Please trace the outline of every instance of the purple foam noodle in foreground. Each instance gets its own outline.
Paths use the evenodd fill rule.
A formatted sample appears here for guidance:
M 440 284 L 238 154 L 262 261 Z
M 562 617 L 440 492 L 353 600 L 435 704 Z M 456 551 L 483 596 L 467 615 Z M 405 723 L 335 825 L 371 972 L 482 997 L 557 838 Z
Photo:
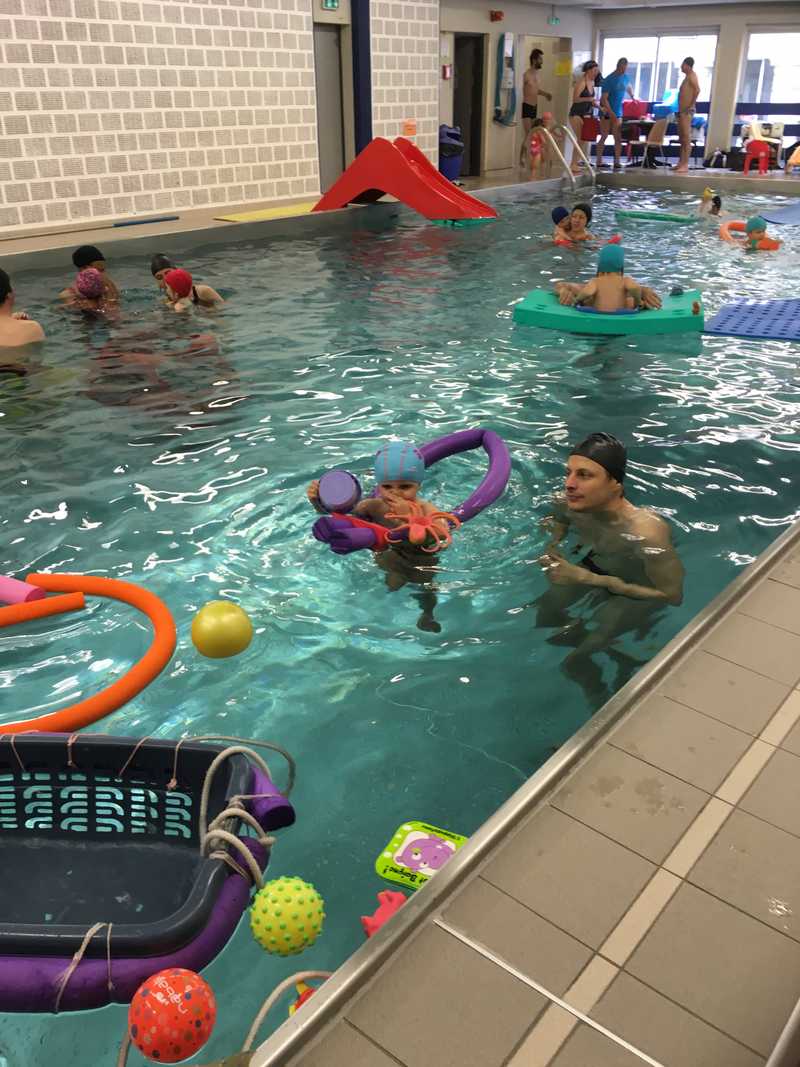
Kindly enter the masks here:
M 326 472 L 319 480 L 319 503 L 329 513 L 337 513 L 344 514 L 352 511 L 361 499 L 361 487 L 355 476 L 347 471 L 337 469 Z

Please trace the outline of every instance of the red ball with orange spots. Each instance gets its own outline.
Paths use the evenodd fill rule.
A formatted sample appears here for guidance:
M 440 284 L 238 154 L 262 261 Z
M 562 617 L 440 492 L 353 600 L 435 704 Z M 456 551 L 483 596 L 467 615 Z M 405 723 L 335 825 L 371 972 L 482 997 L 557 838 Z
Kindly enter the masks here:
M 159 972 L 141 984 L 131 1001 L 128 1018 L 131 1041 L 146 1058 L 157 1063 L 177 1063 L 191 1056 L 203 1047 L 211 1035 L 216 1019 L 216 1003 L 212 988 L 197 974 L 186 969 L 169 968 Z

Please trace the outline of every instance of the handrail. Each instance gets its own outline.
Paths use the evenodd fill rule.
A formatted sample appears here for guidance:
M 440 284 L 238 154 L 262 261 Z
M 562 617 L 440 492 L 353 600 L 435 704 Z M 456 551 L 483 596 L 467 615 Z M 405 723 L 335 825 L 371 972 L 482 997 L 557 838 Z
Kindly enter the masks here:
M 402 948 L 425 921 L 439 913 L 460 883 L 536 808 L 581 760 L 589 754 L 632 706 L 655 688 L 676 665 L 682 655 L 692 649 L 745 596 L 783 554 L 800 544 L 800 522 L 796 522 L 775 540 L 600 709 L 479 828 L 428 885 L 411 897 L 394 919 L 355 951 L 313 997 L 311 1002 L 285 1022 L 256 1051 L 250 1067 L 283 1067 L 331 1022 L 398 949 Z M 768 1067 L 785 1067 L 786 1061 L 777 1060 Z
M 548 129 L 543 127 L 540 132 L 544 135 L 555 155 L 563 167 L 566 175 L 570 181 L 573 191 L 576 184 L 575 177 L 560 148 L 557 142 Z
M 595 170 L 592 165 L 591 161 L 584 151 L 580 143 L 576 137 L 571 127 L 559 122 L 553 129 L 557 132 L 563 132 L 572 143 L 574 151 L 576 151 L 585 163 L 589 174 L 591 178 L 592 185 L 596 185 L 596 177 Z

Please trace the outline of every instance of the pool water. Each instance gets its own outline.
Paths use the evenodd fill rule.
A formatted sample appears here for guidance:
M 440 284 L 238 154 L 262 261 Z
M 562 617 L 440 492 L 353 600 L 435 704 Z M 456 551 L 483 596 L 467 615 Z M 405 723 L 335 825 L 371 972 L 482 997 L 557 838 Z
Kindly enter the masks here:
M 623 638 L 621 648 L 646 661 L 798 515 L 797 454 L 800 444 L 799 345 L 704 336 L 586 339 L 512 324 L 513 302 L 557 277 L 586 278 L 594 271 L 594 253 L 554 248 L 548 240 L 550 201 L 530 190 L 498 193 L 499 222 L 465 229 L 435 226 L 407 213 L 332 236 L 201 246 L 183 264 L 232 297 L 222 314 L 181 317 L 157 304 L 146 257 L 113 261 L 110 271 L 126 291 L 123 317 L 118 324 L 89 324 L 56 309 L 51 299 L 69 277 L 68 269 L 17 275 L 18 304 L 42 320 L 49 338 L 39 366 L 23 379 L 0 379 L 0 574 L 42 570 L 87 572 L 140 582 L 163 598 L 176 618 L 180 644 L 168 669 L 141 696 L 96 727 L 111 733 L 170 737 L 211 732 L 270 739 L 288 747 L 298 759 L 297 826 L 281 833 L 270 870 L 312 880 L 328 902 L 325 935 L 301 960 L 275 960 L 259 950 L 244 922 L 225 951 L 205 972 L 218 997 L 218 1027 L 201 1060 L 236 1052 L 263 997 L 278 981 L 299 968 L 335 969 L 364 939 L 358 918 L 376 907 L 374 859 L 402 820 L 419 819 L 469 835 L 626 679 L 617 662 L 602 656 L 603 686 L 588 694 L 558 670 L 567 650 L 547 644 L 529 606 L 547 587 L 536 561 L 547 536 L 538 528 L 562 475 L 568 444 L 600 428 L 630 445 L 628 496 L 669 516 L 687 574 L 685 600 L 646 635 Z M 512 478 L 504 499 L 454 536 L 453 547 L 438 560 L 440 635 L 417 630 L 418 606 L 408 589 L 390 593 L 368 553 L 335 557 L 309 535 L 314 516 L 304 499 L 307 482 L 337 464 L 366 475 L 375 449 L 387 435 L 419 441 L 477 424 L 499 431 L 512 451 Z M 131 608 L 93 598 L 85 611 L 1 633 L 0 708 L 3 718 L 33 717 L 85 697 L 123 672 L 149 644 L 148 623 Z M 625 223 L 626 272 L 664 292 L 677 285 L 702 288 L 708 316 L 730 299 L 793 296 L 800 286 L 800 239 L 791 227 L 780 228 L 783 251 L 750 255 L 719 241 L 711 224 L 683 227 Z M 79 1015 L 0 1018 L 0 1049 L 12 1067 L 112 1063 L 126 1022 L 124 1007 Z M 225 662 L 201 659 L 188 640 L 192 616 L 204 602 L 230 596 L 249 612 L 257 633 L 246 653 Z M 485 472 L 483 452 L 438 463 L 422 494 L 445 509 L 465 498 Z M 622 191 L 596 194 L 594 233 L 617 233 L 614 207 L 691 210 L 686 196 Z M 747 218 L 765 198 L 726 198 L 726 208 Z M 215 343 L 183 357 L 190 333 L 212 333 Z

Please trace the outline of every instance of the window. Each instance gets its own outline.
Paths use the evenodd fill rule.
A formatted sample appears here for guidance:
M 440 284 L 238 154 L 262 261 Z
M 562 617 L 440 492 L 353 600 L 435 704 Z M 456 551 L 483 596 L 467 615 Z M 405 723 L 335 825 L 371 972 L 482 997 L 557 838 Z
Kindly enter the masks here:
M 614 69 L 619 58 L 625 56 L 628 60 L 628 72 L 637 99 L 659 102 L 668 94 L 677 90 L 683 77 L 680 70 L 681 63 L 688 55 L 695 59 L 694 69 L 700 82 L 700 101 L 709 101 L 717 42 L 716 34 L 677 35 L 673 33 L 650 36 L 603 37 L 600 63 L 603 73 L 609 73 Z
M 779 104 L 794 104 L 800 101 L 800 32 L 754 33 L 750 35 L 746 60 L 743 64 L 738 103 Z M 762 114 L 756 117 L 761 121 L 788 124 L 795 122 L 800 114 L 800 103 L 795 114 Z M 784 146 L 796 141 L 796 136 L 784 136 Z M 739 114 L 737 118 L 746 121 L 750 116 Z

